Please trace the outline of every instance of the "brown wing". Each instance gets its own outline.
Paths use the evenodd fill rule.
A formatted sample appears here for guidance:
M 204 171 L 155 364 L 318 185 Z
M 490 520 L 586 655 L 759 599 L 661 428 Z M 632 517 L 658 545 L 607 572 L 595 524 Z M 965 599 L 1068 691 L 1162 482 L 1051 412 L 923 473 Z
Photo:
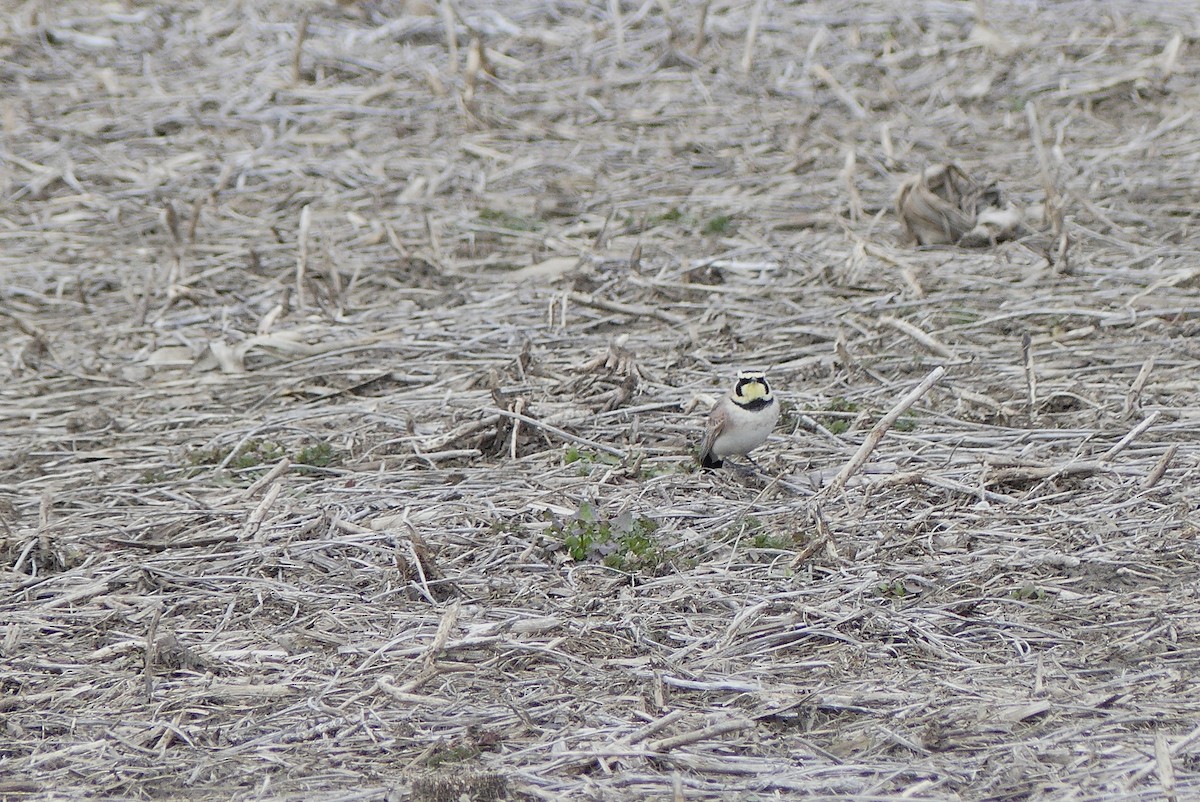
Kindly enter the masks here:
M 726 406 L 726 399 L 722 398 L 712 410 L 708 418 L 705 434 L 701 442 L 698 458 L 701 464 L 706 464 L 712 448 L 716 440 L 724 430 L 728 420 L 728 414 Z

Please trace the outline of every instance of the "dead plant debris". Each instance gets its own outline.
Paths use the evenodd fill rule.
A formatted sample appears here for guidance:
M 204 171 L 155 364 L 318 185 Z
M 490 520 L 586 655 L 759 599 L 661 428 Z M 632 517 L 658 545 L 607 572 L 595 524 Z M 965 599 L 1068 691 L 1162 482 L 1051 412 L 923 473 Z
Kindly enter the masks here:
M 378 800 L 1181 799 L 1200 798 L 1200 627 L 1197 494 L 1200 418 L 1195 167 L 1198 9 L 1180 2 L 881 2 L 417 0 L 14 4 L 0 22 L 0 329 L 0 537 L 0 799 Z M 728 376 L 744 365 L 766 366 L 787 409 L 754 477 L 695 472 L 689 449 Z M 1043 213 L 1046 231 L 973 231 L 1007 203 Z M 906 225 L 915 238 L 987 248 L 902 248 Z M 914 174 L 901 215 L 891 213 L 896 184 Z

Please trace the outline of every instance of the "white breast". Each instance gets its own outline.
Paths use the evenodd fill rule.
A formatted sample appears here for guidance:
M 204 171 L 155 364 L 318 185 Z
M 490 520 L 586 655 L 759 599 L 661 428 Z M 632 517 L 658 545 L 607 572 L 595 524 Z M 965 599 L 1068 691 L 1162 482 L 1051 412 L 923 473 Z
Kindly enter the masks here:
M 780 415 L 780 405 L 773 400 L 768 407 L 753 411 L 744 409 L 730 402 L 727 412 L 728 418 L 722 433 L 716 439 L 712 447 L 712 453 L 718 458 L 734 455 L 745 455 L 763 443 L 774 429 Z

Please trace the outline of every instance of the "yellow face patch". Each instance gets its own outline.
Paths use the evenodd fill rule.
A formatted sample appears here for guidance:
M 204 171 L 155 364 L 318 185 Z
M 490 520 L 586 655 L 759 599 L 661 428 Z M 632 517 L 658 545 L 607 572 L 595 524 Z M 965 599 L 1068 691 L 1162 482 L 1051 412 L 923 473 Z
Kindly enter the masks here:
M 743 403 L 748 403 L 759 399 L 768 398 L 770 395 L 770 391 L 764 379 L 758 378 L 745 378 L 738 381 L 735 391 L 735 397 L 738 402 Z

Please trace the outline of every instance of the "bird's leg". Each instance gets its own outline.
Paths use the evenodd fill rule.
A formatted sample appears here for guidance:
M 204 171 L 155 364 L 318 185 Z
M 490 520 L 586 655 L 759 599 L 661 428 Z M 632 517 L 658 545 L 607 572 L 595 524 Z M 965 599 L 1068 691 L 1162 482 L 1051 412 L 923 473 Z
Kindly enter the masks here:
M 767 473 L 751 456 L 747 454 L 745 458 L 750 464 L 752 466 L 753 470 L 759 473 Z
M 726 463 L 742 476 L 752 476 L 763 473 L 761 468 L 755 463 L 747 457 L 750 463 L 749 465 L 731 462 L 727 458 Z

